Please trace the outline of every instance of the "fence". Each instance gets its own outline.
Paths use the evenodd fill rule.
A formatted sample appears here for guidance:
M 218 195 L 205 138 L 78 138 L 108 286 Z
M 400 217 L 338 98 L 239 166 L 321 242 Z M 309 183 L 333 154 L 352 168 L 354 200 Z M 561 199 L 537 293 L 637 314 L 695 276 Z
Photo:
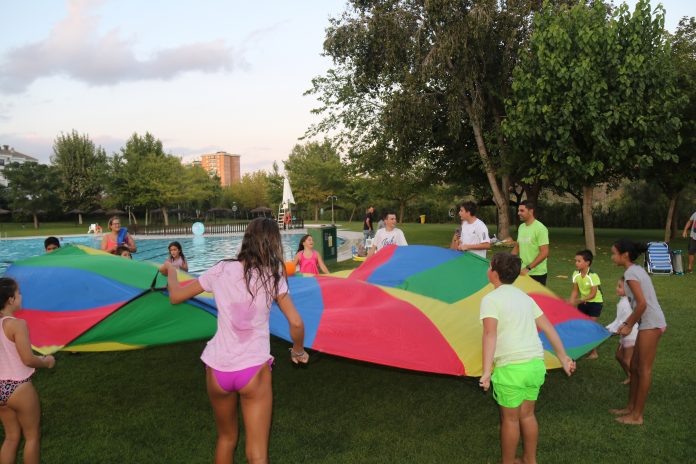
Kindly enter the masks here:
M 150 225 L 146 226 L 135 224 L 127 226 L 130 234 L 137 235 L 161 235 L 165 236 L 186 235 L 192 235 L 192 224 L 172 225 L 167 226 L 161 225 Z M 205 234 L 218 234 L 243 233 L 246 229 L 250 221 L 243 221 L 227 224 L 205 224 Z M 299 219 L 294 221 L 289 225 L 288 229 L 300 229 L 304 228 L 304 219 Z

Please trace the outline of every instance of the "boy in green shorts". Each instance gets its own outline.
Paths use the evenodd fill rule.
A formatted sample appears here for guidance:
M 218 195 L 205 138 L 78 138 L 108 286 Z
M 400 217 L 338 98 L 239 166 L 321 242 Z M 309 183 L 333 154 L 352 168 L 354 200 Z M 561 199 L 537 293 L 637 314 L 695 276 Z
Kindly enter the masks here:
M 601 313 L 603 306 L 603 297 L 600 286 L 601 282 L 599 276 L 595 273 L 591 271 L 590 267 L 593 261 L 593 253 L 589 250 L 581 250 L 576 253 L 575 260 L 576 271 L 572 274 L 572 281 L 573 287 L 570 298 L 570 304 L 576 306 L 583 313 L 591 318 L 592 320 L 597 321 Z M 598 353 L 595 348 L 588 355 L 588 359 L 598 359 Z
M 483 373 L 479 384 L 486 392 L 493 382 L 494 396 L 500 407 L 501 426 L 500 431 L 502 464 L 516 463 L 515 455 L 521 432 L 523 439 L 523 463 L 536 464 L 536 450 L 538 438 L 538 426 L 534 412 L 537 398 L 545 377 L 544 352 L 537 328 L 543 331 L 561 363 L 566 374 L 570 376 L 575 369 L 575 362 L 566 355 L 563 345 L 555 329 L 532 298 L 512 284 L 520 274 L 521 262 L 520 257 L 507 253 L 498 253 L 493 256 L 488 271 L 488 278 L 495 288 L 481 300 L 480 316 L 483 326 Z

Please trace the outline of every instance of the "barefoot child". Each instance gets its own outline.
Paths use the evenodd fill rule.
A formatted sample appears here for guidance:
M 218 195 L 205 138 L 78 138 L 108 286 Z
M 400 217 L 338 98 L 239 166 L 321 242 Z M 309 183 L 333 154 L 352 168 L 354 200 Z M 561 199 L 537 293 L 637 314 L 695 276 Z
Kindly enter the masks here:
M 532 298 L 512 284 L 520 273 L 522 259 L 510 253 L 497 253 L 492 257 L 487 277 L 496 289 L 482 298 L 479 316 L 483 325 L 483 373 L 479 384 L 486 392 L 493 383 L 494 397 L 499 404 L 501 425 L 500 432 L 502 464 L 511 464 L 519 461 L 515 456 L 521 433 L 523 439 L 523 463 L 536 463 L 536 452 L 538 437 L 538 426 L 534 411 L 537 398 L 545 377 L 544 351 L 537 329 L 542 329 L 568 376 L 575 370 L 575 362 L 566 355 L 563 345 L 555 329 Z
M 573 287 L 570 298 L 570 303 L 579 309 L 583 313 L 596 322 L 599 317 L 603 307 L 603 296 L 600 287 L 601 282 L 598 275 L 590 270 L 593 259 L 592 251 L 586 250 L 576 252 L 575 263 L 576 270 L 573 274 L 572 279 Z M 598 358 L 597 350 L 593 349 L 588 356 L 589 360 Z
M 269 322 L 271 305 L 275 301 L 287 319 L 293 344 L 290 350 L 290 360 L 295 363 L 308 363 L 308 355 L 304 350 L 304 325 L 289 295 L 280 233 L 277 223 L 269 218 L 256 218 L 247 226 L 237 259 L 221 261 L 186 286 L 179 286 L 176 269 L 169 261 L 163 265 L 163 272 L 167 277 L 171 303 L 180 303 L 205 291 L 214 293 L 218 311 L 218 324 L 216 334 L 208 343 L 200 357 L 206 366 L 206 379 L 208 395 L 214 412 L 218 434 L 215 455 L 215 463 L 228 463 L 232 461 L 238 438 L 238 404 L 240 402 L 245 429 L 247 462 L 267 463 L 273 399 L 271 379 L 271 364 Z
M 630 365 L 634 349 L 635 342 L 638 331 L 638 324 L 635 323 L 629 335 L 621 335 L 619 343 L 616 352 L 616 358 L 626 374 L 626 379 L 622 382 L 626 384 L 630 383 Z M 606 326 L 609 331 L 615 333 L 623 326 L 623 322 L 629 318 L 632 312 L 631 306 L 626 295 L 624 285 L 626 285 L 622 276 L 618 281 L 616 291 L 619 298 L 617 305 L 617 315 L 615 320 L 610 324 Z
M 621 328 L 616 332 L 620 335 L 630 335 L 634 324 L 638 323 L 638 333 L 630 366 L 630 372 L 631 378 L 628 403 L 625 408 L 609 410 L 618 416 L 616 420 L 624 424 L 643 425 L 643 414 L 652 380 L 652 369 L 656 355 L 658 343 L 667 326 L 664 314 L 660 306 L 651 280 L 645 269 L 633 262 L 648 249 L 645 244 L 639 244 L 627 239 L 620 239 L 612 247 L 612 261 L 618 266 L 624 269 L 625 291 L 633 310 L 630 316 L 623 323 Z
M 0 462 L 15 462 L 19 443 L 23 434 L 25 441 L 23 455 L 24 463 L 40 463 L 40 405 L 38 395 L 31 381 L 35 368 L 52 368 L 56 364 L 53 356 L 35 356 L 32 351 L 26 321 L 14 317 L 14 313 L 21 308 L 22 297 L 17 284 L 13 279 L 2 277 L 0 281 L 0 321 L 2 328 L 0 347 L 0 418 L 4 428 L 5 436 L 0 453 Z
M 299 244 L 298 251 L 293 261 L 294 266 L 299 266 L 299 272 L 304 273 L 318 275 L 320 268 L 323 273 L 328 274 L 329 272 L 324 263 L 323 260 L 316 250 L 313 249 L 314 242 L 311 235 L 307 234 L 302 237 Z

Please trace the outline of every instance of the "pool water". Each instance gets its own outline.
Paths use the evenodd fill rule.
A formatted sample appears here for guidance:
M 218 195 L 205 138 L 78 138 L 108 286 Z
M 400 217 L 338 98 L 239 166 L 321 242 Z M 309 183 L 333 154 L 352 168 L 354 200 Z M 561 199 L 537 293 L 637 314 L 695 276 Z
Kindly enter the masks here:
M 222 259 L 235 257 L 241 244 L 242 236 L 204 236 L 158 239 L 150 239 L 142 238 L 137 240 L 138 252 L 133 254 L 133 259 L 151 261 L 162 264 L 168 255 L 168 244 L 175 240 L 181 244 L 189 265 L 189 272 L 196 274 L 203 272 Z M 4 274 L 5 271 L 13 262 L 44 253 L 43 238 L 35 239 L 9 240 L 0 240 L 0 275 Z M 285 259 L 292 260 L 296 252 L 302 234 L 283 234 L 282 237 Z M 74 244 L 79 244 L 99 249 L 102 237 L 85 236 L 83 237 L 68 237 L 60 238 L 61 245 Z

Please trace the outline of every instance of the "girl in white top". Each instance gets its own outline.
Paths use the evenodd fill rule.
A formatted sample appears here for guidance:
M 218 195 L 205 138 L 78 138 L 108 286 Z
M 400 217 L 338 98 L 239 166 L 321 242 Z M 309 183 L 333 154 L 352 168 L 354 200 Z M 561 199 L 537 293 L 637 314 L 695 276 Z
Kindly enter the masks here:
M 14 317 L 14 313 L 21 308 L 22 297 L 17 284 L 13 279 L 4 277 L 0 281 L 0 322 L 2 329 L 0 336 L 0 415 L 5 433 L 1 456 L 3 462 L 15 462 L 20 436 L 24 436 L 25 441 L 23 453 L 24 463 L 40 463 L 40 405 L 38 395 L 31 381 L 35 368 L 52 368 L 56 364 L 53 356 L 35 356 L 32 351 L 26 321 Z
M 626 374 L 626 379 L 622 382 L 626 384 L 630 383 L 630 366 L 636 340 L 638 333 L 638 325 L 636 322 L 628 335 L 621 335 L 619 344 L 616 351 L 616 358 L 619 363 Z M 615 320 L 606 327 L 608 331 L 615 333 L 623 327 L 623 323 L 631 316 L 633 310 L 625 292 L 625 282 L 622 276 L 618 282 L 616 290 L 619 300 L 617 304 L 617 315 Z

